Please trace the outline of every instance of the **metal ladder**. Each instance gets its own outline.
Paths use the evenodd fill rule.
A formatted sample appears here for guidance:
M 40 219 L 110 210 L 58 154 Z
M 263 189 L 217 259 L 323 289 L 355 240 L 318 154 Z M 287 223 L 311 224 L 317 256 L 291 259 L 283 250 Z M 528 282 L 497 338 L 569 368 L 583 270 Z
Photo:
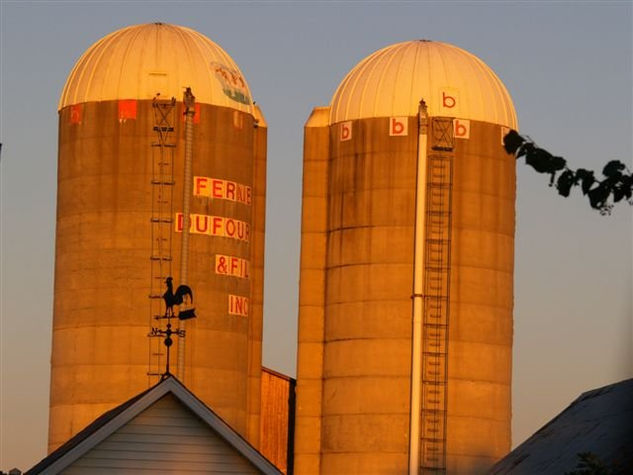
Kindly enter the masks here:
M 431 119 L 430 150 L 427 159 L 427 185 L 426 194 L 424 304 L 422 338 L 422 377 L 420 453 L 421 473 L 428 474 L 446 474 L 447 404 L 448 366 L 448 341 L 450 290 L 451 210 L 453 167 L 453 121 L 449 118 L 436 117 Z
M 164 311 L 162 297 L 165 287 L 165 279 L 172 274 L 173 199 L 174 181 L 174 161 L 176 136 L 174 132 L 176 121 L 176 100 L 159 100 L 155 98 L 152 104 L 154 119 L 153 131 L 155 132 L 156 141 L 152 143 L 152 205 L 150 221 L 151 234 L 150 275 L 150 288 L 149 299 L 150 305 L 148 338 L 149 342 L 148 357 L 148 384 L 153 385 L 164 372 L 163 363 L 164 351 L 163 338 L 151 331 L 155 324 L 157 318 L 162 318 Z

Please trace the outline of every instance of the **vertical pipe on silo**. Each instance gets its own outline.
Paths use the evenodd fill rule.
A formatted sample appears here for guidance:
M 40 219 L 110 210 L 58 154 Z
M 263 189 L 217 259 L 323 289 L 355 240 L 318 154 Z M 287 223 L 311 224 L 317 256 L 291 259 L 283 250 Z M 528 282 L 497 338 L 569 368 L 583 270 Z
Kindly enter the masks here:
M 193 149 L 193 117 L 195 113 L 195 97 L 192 93 L 191 88 L 187 87 L 183 99 L 185 107 L 185 148 L 183 182 L 183 226 L 181 240 L 180 281 L 180 285 L 186 285 L 188 281 L 188 265 L 190 222 L 190 196 L 192 192 L 192 184 L 193 180 L 192 173 Z M 177 375 L 180 380 L 184 382 L 184 367 L 185 345 L 184 336 L 179 339 L 178 350 Z M 179 320 L 179 331 L 184 333 L 186 325 L 186 320 Z
M 418 111 L 418 144 L 416 170 L 416 193 L 414 243 L 414 256 L 412 308 L 412 336 L 410 406 L 409 441 L 409 475 L 419 474 L 420 429 L 422 353 L 422 322 L 424 302 L 423 297 L 423 287 L 424 243 L 425 231 L 424 227 L 426 210 L 426 181 L 427 147 L 427 124 L 428 116 L 425 102 L 421 99 Z

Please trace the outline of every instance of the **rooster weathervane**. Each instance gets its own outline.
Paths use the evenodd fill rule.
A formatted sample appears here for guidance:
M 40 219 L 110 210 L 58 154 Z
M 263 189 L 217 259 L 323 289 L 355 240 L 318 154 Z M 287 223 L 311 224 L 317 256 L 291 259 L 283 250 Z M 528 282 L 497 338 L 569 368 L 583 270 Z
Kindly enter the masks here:
M 165 303 L 165 314 L 161 317 L 155 317 L 158 319 L 167 319 L 166 331 L 153 327 L 151 331 L 150 335 L 155 336 L 165 336 L 164 344 L 167 349 L 166 356 L 166 367 L 165 372 L 160 379 L 170 376 L 170 348 L 173 344 L 172 334 L 184 339 L 185 335 L 185 330 L 180 329 L 172 330 L 171 319 L 176 317 L 180 320 L 185 320 L 197 317 L 193 306 L 193 293 L 190 287 L 183 284 L 178 286 L 175 293 L 173 289 L 173 277 L 167 277 L 165 281 L 167 289 L 163 295 L 163 299 Z M 174 307 L 184 305 L 184 309 L 180 308 L 177 315 L 174 314 Z

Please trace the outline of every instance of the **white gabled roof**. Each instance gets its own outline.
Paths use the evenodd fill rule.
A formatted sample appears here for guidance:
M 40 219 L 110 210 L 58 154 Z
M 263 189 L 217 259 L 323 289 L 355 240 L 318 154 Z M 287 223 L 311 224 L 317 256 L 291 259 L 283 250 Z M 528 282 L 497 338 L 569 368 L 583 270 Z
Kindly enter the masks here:
M 131 421 L 166 395 L 171 394 L 205 423 L 216 433 L 250 462 L 257 469 L 263 473 L 277 475 L 281 473 L 275 466 L 234 430 L 212 410 L 201 401 L 173 376 L 168 377 L 146 391 L 105 413 L 76 435 L 29 470 L 25 474 L 57 474 L 64 470 L 108 437 Z

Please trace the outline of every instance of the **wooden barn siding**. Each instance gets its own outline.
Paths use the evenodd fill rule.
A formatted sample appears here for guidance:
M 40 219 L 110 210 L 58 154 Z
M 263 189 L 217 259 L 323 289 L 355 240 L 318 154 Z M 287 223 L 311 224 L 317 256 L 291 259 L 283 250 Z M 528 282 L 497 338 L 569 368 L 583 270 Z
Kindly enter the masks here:
M 172 395 L 166 395 L 123 427 L 107 438 L 66 469 L 63 474 L 80 474 L 91 475 L 113 473 L 121 474 L 144 471 L 157 474 L 184 473 L 190 474 L 201 473 L 227 473 L 254 474 L 259 473 L 255 467 L 196 416 L 187 409 Z
M 294 409 L 294 381 L 290 378 L 279 375 L 264 368 L 262 372 L 261 383 L 261 399 L 260 452 L 272 462 L 284 474 L 288 474 L 289 437 L 293 432 L 291 426 L 294 422 L 291 413 Z

